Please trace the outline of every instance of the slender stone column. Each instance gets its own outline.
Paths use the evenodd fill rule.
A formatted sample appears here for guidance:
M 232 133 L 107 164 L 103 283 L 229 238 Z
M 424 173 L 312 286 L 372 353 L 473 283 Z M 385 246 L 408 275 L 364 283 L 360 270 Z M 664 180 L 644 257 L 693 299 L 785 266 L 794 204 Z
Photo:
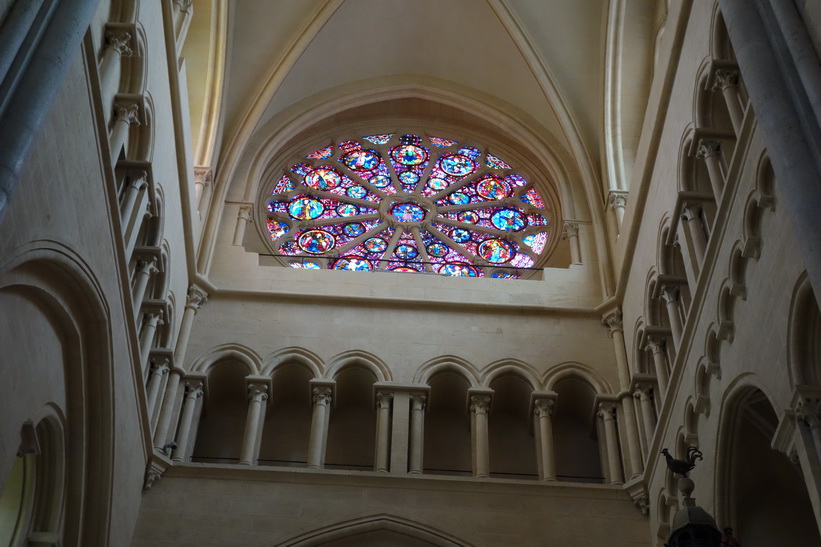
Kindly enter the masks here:
M 666 393 L 669 377 L 666 353 L 665 352 L 665 341 L 662 337 L 648 336 L 645 350 L 651 351 L 660 393 L 662 395 Z
M 195 167 L 194 171 L 195 177 L 195 202 L 197 205 L 197 211 L 201 211 L 203 203 L 202 204 L 204 192 L 210 185 L 212 181 L 212 170 L 208 167 Z
M 617 222 L 617 226 L 620 230 L 623 222 L 627 201 L 627 194 L 626 192 L 610 190 L 608 205 L 614 212 Z
M 680 296 L 679 288 L 674 285 L 662 285 L 660 297 L 664 301 L 668 312 L 672 335 L 676 350 L 678 350 L 680 346 L 683 329 L 680 313 L 679 294 Z
M 579 225 L 576 223 L 565 221 L 563 225 L 562 235 L 562 239 L 568 239 L 570 245 L 571 257 L 571 264 L 581 264 L 581 251 L 579 239 Z
M 409 467 L 409 474 L 421 474 L 423 469 L 424 424 L 424 415 L 426 396 L 424 393 L 413 393 L 411 396 L 411 440 Z
M 121 58 L 133 55 L 131 48 L 128 45 L 131 39 L 131 34 L 122 29 L 113 29 L 106 31 L 105 36 L 107 44 L 102 57 L 99 67 L 101 96 L 106 97 L 111 97 L 119 91 Z
M 375 467 L 377 472 L 383 472 L 387 473 L 389 469 L 390 426 L 390 410 L 393 393 L 381 391 L 376 393 L 377 419 L 376 453 L 375 462 Z
M 682 209 L 681 219 L 685 224 L 689 237 L 688 241 L 692 243 L 693 247 L 693 253 L 696 257 L 697 261 L 694 265 L 697 269 L 695 273 L 696 279 L 700 272 L 706 251 L 707 242 L 702 220 L 701 213 L 702 209 L 700 205 L 692 203 L 685 203 Z
M 147 179 L 148 175 L 146 171 L 139 171 L 129 174 L 130 182 L 127 187 L 122 201 L 121 212 L 122 225 L 125 233 L 130 223 L 131 216 L 133 215 L 134 210 L 139 194 L 147 187 L 148 183 Z
M 261 421 L 264 414 L 266 403 L 268 396 L 268 388 L 267 384 L 252 383 L 248 385 L 248 391 L 249 403 L 239 463 L 246 465 L 256 465 L 258 460 L 259 452 L 261 429 Z
M 141 333 L 140 342 L 140 353 L 144 371 L 148 365 L 150 352 L 153 347 L 154 339 L 157 327 L 163 324 L 163 311 L 160 309 L 152 309 L 145 312 L 145 319 Z
M 470 400 L 470 410 L 472 414 L 473 461 L 473 473 L 475 477 L 488 477 L 489 473 L 488 419 L 488 415 L 491 399 L 490 395 L 471 395 Z
M 546 481 L 556 481 L 555 456 L 552 423 L 552 416 L 555 403 L 554 400 L 546 398 L 534 399 L 534 433 L 537 441 L 538 465 L 540 479 Z
M 646 384 L 641 384 L 636 386 L 634 397 L 639 399 L 640 403 L 642 418 L 648 445 L 649 445 L 654 434 L 656 423 L 655 412 L 652 401 L 650 396 L 651 386 Z
M 239 209 L 233 242 L 233 246 L 241 246 L 243 243 L 246 226 L 252 220 L 251 205 L 241 205 Z
M 618 309 L 603 317 L 603 322 L 608 328 L 608 332 L 613 342 L 621 393 L 620 397 L 625 421 L 625 430 L 627 438 L 627 449 L 629 457 L 629 467 L 631 474 L 631 478 L 639 475 L 642 471 L 643 461 L 640 450 L 636 414 L 633 400 L 629 393 L 630 385 L 630 378 L 629 367 L 624 339 L 623 327 L 621 313 Z
M 744 112 L 740 99 L 738 86 L 739 74 L 738 69 L 724 68 L 719 68 L 715 70 L 712 91 L 721 91 L 727 106 L 733 127 L 737 136 L 740 132 L 743 124 Z
M 332 398 L 332 388 L 329 386 L 321 386 L 312 388 L 313 412 L 311 430 L 309 445 L 307 467 L 313 469 L 321 469 L 324 464 L 324 459 L 327 435 L 327 419 L 329 408 Z
M 207 293 L 195 285 L 191 285 L 188 290 L 185 309 L 181 323 L 180 330 L 178 334 L 174 357 L 176 363 L 183 364 L 191 331 L 193 324 L 194 317 L 203 304 L 207 301 Z
M 147 411 L 149 419 L 153 416 L 163 378 L 169 371 L 169 365 L 170 361 L 168 357 L 152 358 L 151 372 L 147 389 Z
M 152 256 L 145 259 L 140 259 L 137 264 L 138 270 L 135 276 L 135 283 L 133 293 L 133 303 L 138 315 L 143 301 L 145 297 L 146 290 L 151 277 L 160 271 L 157 265 L 157 258 Z
M 721 202 L 724 186 L 724 178 L 719 161 L 718 155 L 720 152 L 720 142 L 714 140 L 700 139 L 696 151 L 696 157 L 705 161 L 707 168 L 711 185 L 715 198 L 717 204 Z
M 622 471 L 619 458 L 618 440 L 614 415 L 615 411 L 615 403 L 600 403 L 599 406 L 598 416 L 602 419 L 604 428 L 609 474 L 611 484 L 623 484 L 623 480 Z
M 179 462 L 187 461 L 188 455 L 189 445 L 193 445 L 193 439 L 190 438 L 197 407 L 198 400 L 203 396 L 203 381 L 198 379 L 196 380 L 189 380 L 185 382 L 186 392 L 178 437 L 176 442 L 177 446 L 174 451 L 173 460 Z
M 177 404 L 177 393 L 180 381 L 186 372 L 182 369 L 175 366 L 171 371 L 169 376 L 157 426 L 154 436 L 154 445 L 155 449 L 161 450 L 168 440 L 172 418 L 178 409 Z
M 129 130 L 131 125 L 140 125 L 139 114 L 139 105 L 135 103 L 127 103 L 117 102 L 114 105 L 116 119 L 110 136 L 111 158 L 112 165 L 116 164 L 119 157 L 120 150 L 128 144 Z
M 821 306 L 821 183 L 821 152 L 817 143 L 821 142 L 821 99 L 818 92 L 821 75 L 817 54 L 812 47 L 806 24 L 796 12 L 796 2 L 757 2 L 749 0 L 718 0 L 752 106 L 780 188 L 779 196 L 784 199 L 794 233 L 801 235 L 796 239 L 817 301 Z

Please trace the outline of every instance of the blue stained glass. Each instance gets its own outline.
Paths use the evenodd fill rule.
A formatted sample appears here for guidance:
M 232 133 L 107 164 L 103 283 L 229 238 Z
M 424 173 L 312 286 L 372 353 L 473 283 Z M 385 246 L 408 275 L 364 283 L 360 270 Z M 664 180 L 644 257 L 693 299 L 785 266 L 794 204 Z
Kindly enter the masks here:
M 373 237 L 366 240 L 363 245 L 368 252 L 373 253 L 381 253 L 386 250 L 388 246 L 388 242 L 384 239 L 379 237 Z
M 432 144 L 438 147 L 449 147 L 454 145 L 458 142 L 455 141 L 438 137 L 430 136 L 429 139 Z
M 391 157 L 398 163 L 408 166 L 413 166 L 418 165 L 426 161 L 428 157 L 428 151 L 420 146 L 407 144 L 396 147 L 391 150 Z
M 486 164 L 489 168 L 496 169 L 510 169 L 511 167 L 508 163 L 493 155 L 488 153 L 486 156 Z
M 471 233 L 467 230 L 460 228 L 456 228 L 451 231 L 450 235 L 452 239 L 458 243 L 464 243 L 468 242 L 471 238 Z
M 476 277 L 477 275 L 476 269 L 465 263 L 449 263 L 444 265 L 439 269 L 438 273 L 449 276 L 458 277 Z
M 369 179 L 369 183 L 375 187 L 379 188 L 383 188 L 387 187 L 390 183 L 390 178 L 386 175 L 381 174 L 373 176 Z
M 481 155 L 481 151 L 474 147 L 464 147 L 459 150 L 459 153 L 471 159 L 475 159 Z
M 305 156 L 310 159 L 326 159 L 330 158 L 333 154 L 333 146 L 332 145 L 319 149 Z
M 346 195 L 353 198 L 358 199 L 362 199 L 366 197 L 368 193 L 363 187 L 359 186 L 352 186 L 346 190 Z
M 412 259 L 419 255 L 418 250 L 414 247 L 408 244 L 402 244 L 395 247 L 394 254 L 398 257 L 402 259 Z
M 394 134 L 382 134 L 378 135 L 374 135 L 362 137 L 366 140 L 378 145 L 385 144 L 390 141 Z
M 332 249 L 335 244 L 335 239 L 333 235 L 327 231 L 315 229 L 317 230 L 310 230 L 299 236 L 297 243 L 302 251 L 312 254 L 322 254 Z
M 450 154 L 442 156 L 439 165 L 446 174 L 456 176 L 464 176 L 473 172 L 477 165 L 467 156 L 460 154 Z
M 333 269 L 341 270 L 362 271 L 369 271 L 374 269 L 373 263 L 359 256 L 347 256 L 333 262 Z
M 501 209 L 494 213 L 492 217 L 493 226 L 501 230 L 512 231 L 519 231 L 523 229 L 527 226 L 527 221 L 525 215 L 521 212 L 515 209 Z
M 396 219 L 401 222 L 420 222 L 426 217 L 426 210 L 414 203 L 398 203 L 391 208 L 391 212 Z
M 346 224 L 343 228 L 345 235 L 352 237 L 357 237 L 365 232 L 365 226 L 361 223 L 349 223 L 351 224 Z
M 412 133 L 399 136 L 397 145 L 384 149 L 396 134 L 374 134 L 318 149 L 305 155 L 311 160 L 326 160 L 323 165 L 296 163 L 289 168 L 294 175 L 286 174 L 272 184 L 273 199 L 268 205 L 267 227 L 275 252 L 292 257 L 323 256 L 323 261 L 292 261 L 285 264 L 301 269 L 382 270 L 415 272 L 430 271 L 456 276 L 508 278 L 520 277 L 520 273 L 494 268 L 499 265 L 521 268 L 531 267 L 548 246 L 548 215 L 543 198 L 526 178 L 508 171 L 512 167 L 501 158 L 441 137 L 427 137 L 430 145 L 423 146 L 421 137 Z M 368 143 L 376 144 L 383 153 L 367 147 Z M 514 197 L 525 205 L 510 205 Z M 501 236 L 502 232 L 510 233 L 511 241 Z M 426 203 L 436 201 L 433 211 Z M 332 257 L 326 253 L 336 250 L 338 254 Z
M 464 192 L 458 191 L 451 194 L 449 198 L 450 203 L 457 205 L 461 205 L 465 204 L 470 203 L 470 196 Z
M 322 202 L 316 199 L 307 197 L 298 197 L 291 201 L 288 207 L 288 211 L 292 218 L 299 220 L 310 220 L 318 218 L 321 216 L 325 209 L 325 208 Z
M 308 173 L 305 177 L 304 180 L 305 185 L 320 190 L 328 190 L 337 187 L 340 183 L 342 179 L 340 174 L 331 168 L 317 168 Z

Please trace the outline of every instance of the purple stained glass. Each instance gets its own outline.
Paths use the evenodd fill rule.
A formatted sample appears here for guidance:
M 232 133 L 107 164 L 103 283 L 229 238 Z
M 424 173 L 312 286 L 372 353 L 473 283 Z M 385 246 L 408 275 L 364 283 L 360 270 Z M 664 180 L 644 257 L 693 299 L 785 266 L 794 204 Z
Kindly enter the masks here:
M 336 171 L 330 168 L 322 167 L 313 170 L 306 175 L 304 179 L 305 185 L 318 190 L 329 190 L 338 186 L 342 179 L 340 174 Z
M 372 262 L 360 256 L 347 256 L 334 261 L 332 268 L 338 270 L 365 271 L 371 271 L 374 267 Z
M 310 220 L 318 218 L 321 216 L 325 209 L 324 204 L 319 200 L 310 197 L 300 196 L 291 201 L 288 207 L 288 212 L 293 219 L 300 220 Z
M 298 245 L 302 251 L 312 254 L 322 254 L 332 249 L 335 244 L 335 237 L 330 233 L 323 230 L 315 229 L 303 233 L 298 239 Z
M 492 238 L 483 241 L 478 248 L 479 256 L 493 264 L 501 264 L 509 261 L 516 255 L 511 244 L 501 239 Z
M 529 234 L 522 239 L 523 243 L 531 248 L 534 252 L 538 254 L 543 251 L 547 241 L 547 233 L 543 232 L 537 233 Z
M 272 191 L 272 195 L 286 193 L 295 189 L 295 184 L 288 175 L 283 175 L 281 179 L 277 183 Z
M 323 261 L 298 260 L 285 264 L 304 269 L 324 268 L 356 271 L 377 270 L 418 272 L 425 271 L 457 276 L 480 277 L 518 277 L 494 266 L 531 267 L 547 247 L 549 215 L 539 192 L 520 174 L 510 173 L 503 176 L 498 171 L 512 169 L 505 161 L 476 147 L 459 145 L 456 141 L 439 137 L 426 137 L 433 149 L 422 144 L 422 138 L 415 134 L 399 134 L 398 143 L 386 151 L 383 147 L 398 137 L 390 132 L 343 141 L 305 154 L 311 160 L 326 160 L 321 164 L 297 163 L 289 168 L 291 172 L 272 184 L 273 199 L 268 205 L 267 227 L 275 252 L 292 257 L 321 256 Z M 514 196 L 522 202 L 520 206 L 511 205 Z M 499 236 L 506 231 L 513 240 Z
M 428 151 L 424 148 L 417 145 L 405 144 L 396 147 L 391 150 L 391 156 L 396 163 L 408 166 L 414 166 L 424 163 L 428 158 Z
M 319 149 L 305 156 L 310 159 L 326 159 L 330 158 L 333 154 L 333 147 L 334 146 L 330 145 Z
M 288 224 L 284 222 L 276 221 L 272 219 L 268 219 L 267 224 L 270 236 L 272 240 L 276 240 L 289 231 L 290 228 Z
M 544 208 L 544 203 L 541 197 L 538 193 L 534 188 L 529 188 L 521 197 L 521 201 L 531 205 L 538 208 Z
M 355 171 L 370 171 L 378 167 L 381 162 L 381 158 L 375 150 L 355 150 L 343 156 L 342 161 L 347 167 Z
M 414 203 L 396 203 L 391 209 L 392 214 L 399 222 L 421 222 L 426 217 L 426 210 Z
M 527 225 L 527 220 L 524 214 L 520 210 L 509 208 L 499 210 L 492 215 L 491 220 L 494 227 L 500 230 L 511 231 L 519 231 L 524 229 Z
M 374 135 L 362 137 L 366 140 L 378 145 L 387 144 L 393 136 L 393 134 L 381 134 L 377 135 Z
M 481 151 L 474 147 L 464 147 L 459 149 L 459 153 L 466 156 L 471 159 L 475 159 L 481 155 Z
M 493 155 L 488 153 L 486 156 L 486 164 L 488 168 L 501 170 L 502 169 L 510 169 L 511 167 L 508 163 Z
M 501 179 L 496 177 L 485 177 L 476 183 L 476 191 L 479 196 L 487 200 L 501 200 L 511 195 L 511 189 L 508 183 Z
M 440 147 L 449 147 L 457 144 L 457 141 L 447 139 L 439 137 L 430 136 L 429 139 L 431 143 L 435 146 Z
M 441 157 L 439 165 L 444 172 L 449 175 L 462 177 L 473 172 L 476 167 L 475 163 L 467 156 L 460 154 L 448 154 Z

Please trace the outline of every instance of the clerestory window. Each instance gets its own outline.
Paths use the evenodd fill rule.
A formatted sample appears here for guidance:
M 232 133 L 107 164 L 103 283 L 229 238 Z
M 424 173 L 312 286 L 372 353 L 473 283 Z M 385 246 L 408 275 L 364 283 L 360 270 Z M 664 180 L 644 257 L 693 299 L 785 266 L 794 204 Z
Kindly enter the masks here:
M 428 273 L 452 276 L 508 278 L 530 277 L 534 267 L 540 264 L 547 244 L 550 218 L 543 198 L 534 185 L 501 158 L 485 150 L 437 136 L 409 134 L 378 134 L 347 140 L 312 151 L 294 165 L 273 185 L 266 212 L 273 253 L 293 268 Z

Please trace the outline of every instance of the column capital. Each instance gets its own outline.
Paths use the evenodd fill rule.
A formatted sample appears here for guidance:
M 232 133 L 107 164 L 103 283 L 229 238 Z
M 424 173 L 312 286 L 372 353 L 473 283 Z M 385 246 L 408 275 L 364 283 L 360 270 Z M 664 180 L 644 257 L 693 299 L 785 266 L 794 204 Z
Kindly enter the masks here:
M 193 6 L 193 0 L 174 0 L 174 4 L 178 7 L 179 11 L 183 13 L 189 13 Z
M 561 238 L 566 239 L 578 236 L 579 230 L 579 224 L 575 222 L 569 221 L 564 221 L 562 227 L 562 231 Z
M 674 302 L 678 302 L 679 296 L 680 291 L 678 286 L 670 284 L 665 284 L 661 286 L 659 298 L 663 300 L 668 305 Z
M 247 386 L 248 396 L 249 400 L 262 401 L 267 400 L 268 396 L 268 385 L 264 383 L 249 383 Z
M 129 45 L 131 38 L 131 34 L 125 30 L 119 29 L 110 29 L 105 32 L 105 36 L 107 47 L 117 51 L 122 56 L 131 56 L 133 52 Z
M 698 140 L 695 156 L 699 159 L 706 159 L 720 152 L 721 146 L 720 142 L 717 140 L 703 138 Z
M 148 322 L 152 322 L 158 326 L 164 324 L 163 317 L 164 319 L 164 310 L 161 308 L 152 306 L 144 311 L 144 316 Z
M 475 414 L 487 414 L 490 408 L 491 398 L 489 395 L 470 395 L 470 411 Z
M 195 166 L 194 169 L 195 183 L 200 184 L 204 186 L 208 186 L 213 180 L 213 171 L 210 167 L 202 166 Z
M 238 214 L 238 220 L 243 220 L 249 222 L 253 220 L 252 205 L 248 204 L 244 204 L 239 207 Z
M 794 413 L 795 419 L 813 428 L 821 427 L 821 389 L 803 388 L 799 387 L 794 394 L 791 406 Z
M 650 383 L 639 383 L 635 385 L 633 393 L 633 397 L 640 400 L 647 399 L 652 399 L 653 395 L 654 386 Z
M 612 209 L 621 208 L 625 208 L 627 204 L 628 192 L 624 191 L 614 190 L 609 191 L 608 203 L 608 207 Z
M 207 302 L 208 296 L 206 292 L 196 285 L 191 285 L 188 290 L 186 302 L 186 308 L 192 308 L 195 312 L 199 310 L 201 306 Z
M 739 81 L 739 72 L 738 68 L 724 67 L 726 68 L 717 68 L 714 73 L 714 77 L 713 84 L 711 88 L 712 91 L 723 91 L 728 88 L 737 86 Z
M 191 398 L 197 399 L 203 396 L 204 390 L 204 381 L 198 378 L 196 379 L 185 379 L 186 397 Z
M 158 261 L 157 257 L 152 255 L 145 255 L 138 258 L 137 265 L 139 269 L 145 272 L 150 275 L 159 272 L 159 269 L 157 265 Z
M 555 400 L 548 398 L 540 398 L 534 400 L 533 404 L 534 410 L 534 414 L 537 418 L 546 417 L 551 417 L 553 413 L 555 405 Z
M 312 401 L 314 406 L 319 405 L 327 406 L 331 402 L 332 398 L 332 388 L 329 386 L 322 386 L 318 387 L 313 387 L 311 391 L 312 395 Z
M 114 102 L 115 113 L 117 121 L 122 121 L 129 125 L 140 125 L 140 121 L 139 116 L 140 112 L 140 108 L 138 104 L 134 102 L 120 102 Z
M 130 186 L 136 190 L 141 190 L 148 185 L 148 172 L 144 170 L 134 170 L 127 173 L 130 181 Z
M 168 356 L 164 355 L 158 356 L 152 356 L 150 360 L 151 364 L 151 370 L 152 374 L 156 374 L 160 376 L 166 375 L 170 370 L 170 366 L 171 360 Z
M 616 403 L 609 401 L 603 401 L 598 404 L 598 416 L 606 421 L 614 419 L 614 414 L 616 410 Z
M 683 204 L 681 214 L 681 219 L 687 221 L 695 220 L 700 218 L 702 210 L 702 206 L 700 204 L 691 202 L 687 202 Z
M 410 394 L 410 398 L 412 405 L 412 410 L 424 410 L 427 397 L 426 393 L 416 392 Z
M 621 310 L 615 309 L 602 317 L 602 323 L 607 326 L 609 335 L 612 337 L 616 331 L 621 332 L 623 331 L 623 327 L 622 316 Z
M 652 351 L 653 354 L 655 354 L 663 352 L 666 346 L 666 339 L 662 337 L 658 336 L 648 336 L 646 341 L 645 348 L 646 351 Z
M 386 391 L 378 391 L 375 396 L 376 402 L 376 408 L 381 409 L 390 408 L 390 405 L 393 398 L 393 393 Z

